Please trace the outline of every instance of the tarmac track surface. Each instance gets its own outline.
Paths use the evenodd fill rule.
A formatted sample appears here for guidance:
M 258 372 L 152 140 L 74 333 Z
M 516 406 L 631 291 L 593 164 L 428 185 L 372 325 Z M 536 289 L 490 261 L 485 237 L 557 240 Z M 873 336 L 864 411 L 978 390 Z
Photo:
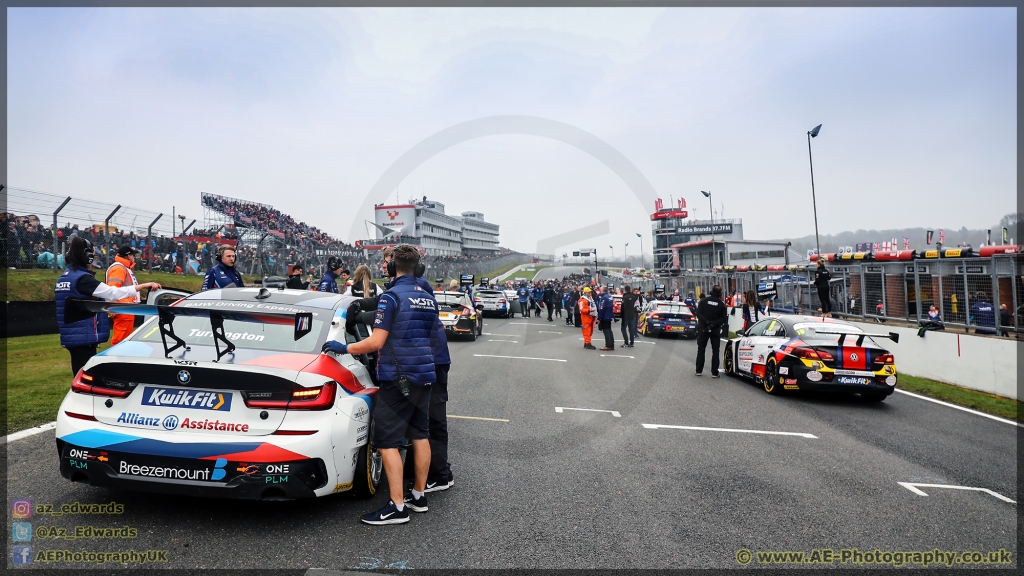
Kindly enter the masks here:
M 898 484 L 902 482 L 978 487 L 1017 501 L 1017 427 L 896 393 L 883 403 L 866 403 L 857 397 L 802 394 L 774 397 L 744 380 L 693 376 L 694 342 L 676 338 L 640 338 L 634 347 L 607 352 L 583 350 L 580 330 L 542 318 L 486 319 L 483 336 L 475 342 L 453 341 L 449 415 L 500 420 L 450 418 L 450 457 L 457 484 L 450 490 L 429 495 L 430 511 L 401 526 L 373 527 L 360 524 L 357 517 L 386 503 L 386 486 L 369 502 L 338 495 L 310 502 L 240 502 L 110 491 L 70 482 L 60 477 L 52 430 L 8 445 L 8 498 L 30 498 L 35 503 L 123 503 L 126 511 L 118 516 L 34 516 L 32 526 L 130 526 L 139 530 L 135 539 L 61 541 L 33 538 L 33 550 L 167 550 L 169 562 L 158 567 L 348 569 L 399 568 L 736 568 L 736 550 L 769 551 L 856 548 L 863 550 L 1009 550 L 1016 563 L 1017 507 L 986 492 L 923 487 L 924 497 Z M 644 424 L 795 433 L 810 436 L 649 427 Z M 51 567 L 91 567 L 64 562 Z

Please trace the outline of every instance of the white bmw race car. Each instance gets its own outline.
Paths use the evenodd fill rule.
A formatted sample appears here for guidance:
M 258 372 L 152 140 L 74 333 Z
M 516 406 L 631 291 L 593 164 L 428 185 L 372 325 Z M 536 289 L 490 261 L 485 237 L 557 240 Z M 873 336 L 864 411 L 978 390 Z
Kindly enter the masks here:
M 372 358 L 320 353 L 327 339 L 354 342 L 367 336 L 370 329 L 360 324 L 346 328 L 346 310 L 353 297 L 306 291 L 260 288 L 234 288 L 196 293 L 171 305 L 123 304 L 76 300 L 67 304 L 81 314 L 111 312 L 153 316 L 124 341 L 92 358 L 76 376 L 59 409 L 56 432 L 61 474 L 69 480 L 116 488 L 226 498 L 270 500 L 316 497 L 349 490 L 368 498 L 376 492 L 382 469 L 379 452 L 372 445 L 373 411 L 377 388 L 371 377 Z

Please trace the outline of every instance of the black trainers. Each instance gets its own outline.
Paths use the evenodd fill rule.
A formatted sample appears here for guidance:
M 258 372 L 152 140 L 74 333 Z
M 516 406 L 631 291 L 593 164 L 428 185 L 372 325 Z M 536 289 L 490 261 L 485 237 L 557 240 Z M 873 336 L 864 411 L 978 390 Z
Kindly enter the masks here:
M 429 511 L 426 495 L 425 494 L 418 499 L 415 499 L 411 492 L 406 494 L 404 499 L 405 507 L 410 509 L 415 512 L 421 513 Z
M 696 371 L 695 374 L 695 376 L 699 376 L 698 377 L 702 376 L 702 372 Z
M 454 483 L 452 479 L 444 480 L 436 480 L 428 479 L 426 484 L 425 493 L 443 491 L 453 486 Z
M 409 522 L 409 508 L 407 505 L 403 510 L 399 511 L 393 501 L 389 500 L 388 504 L 375 512 L 365 515 L 360 518 L 361 522 L 372 525 L 384 525 L 405 523 Z
M 712 373 L 712 378 L 719 378 L 720 376 L 720 374 L 718 373 Z

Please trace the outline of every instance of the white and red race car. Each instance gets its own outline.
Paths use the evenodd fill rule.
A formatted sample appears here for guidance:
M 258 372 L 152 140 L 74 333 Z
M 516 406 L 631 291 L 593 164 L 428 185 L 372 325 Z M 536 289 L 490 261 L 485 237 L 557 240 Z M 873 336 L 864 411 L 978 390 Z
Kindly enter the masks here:
M 349 491 L 368 497 L 376 493 L 382 470 L 380 454 L 372 447 L 373 409 L 377 388 L 371 377 L 374 358 L 320 353 L 327 339 L 354 342 L 370 334 L 367 326 L 346 324 L 346 309 L 352 297 L 317 292 L 261 288 L 235 288 L 196 293 L 171 305 L 125 304 L 84 301 L 68 303 L 80 313 L 124 313 L 153 316 L 127 339 L 92 358 L 76 376 L 58 412 L 56 432 L 61 474 L 69 480 L 116 488 L 213 497 L 269 500 L 314 497 Z

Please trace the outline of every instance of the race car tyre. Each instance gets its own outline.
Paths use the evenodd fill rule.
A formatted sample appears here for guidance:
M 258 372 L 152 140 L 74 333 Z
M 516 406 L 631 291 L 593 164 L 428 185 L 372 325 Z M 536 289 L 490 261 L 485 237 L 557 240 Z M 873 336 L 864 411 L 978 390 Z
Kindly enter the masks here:
M 481 337 L 482 333 L 483 323 L 482 318 L 478 318 L 477 329 L 477 335 Z
M 733 345 L 728 344 L 724 352 L 723 362 L 723 366 L 726 374 L 730 376 L 736 376 L 734 361 Z
M 861 393 L 860 395 L 863 400 L 869 402 L 882 402 L 889 396 L 885 394 L 875 394 Z
M 765 370 L 765 375 L 762 381 L 764 389 L 768 394 L 777 395 L 782 394 L 783 388 L 778 381 L 778 372 L 776 362 L 774 358 L 769 358 L 766 363 Z
M 477 331 L 474 326 L 469 332 L 469 339 L 471 342 L 475 342 L 477 338 Z
M 372 441 L 375 425 L 371 422 L 369 437 L 371 440 L 358 451 L 357 464 L 353 480 L 353 486 L 352 495 L 358 498 L 370 498 L 374 496 L 380 483 L 383 469 L 382 458 L 379 451 L 373 448 Z

